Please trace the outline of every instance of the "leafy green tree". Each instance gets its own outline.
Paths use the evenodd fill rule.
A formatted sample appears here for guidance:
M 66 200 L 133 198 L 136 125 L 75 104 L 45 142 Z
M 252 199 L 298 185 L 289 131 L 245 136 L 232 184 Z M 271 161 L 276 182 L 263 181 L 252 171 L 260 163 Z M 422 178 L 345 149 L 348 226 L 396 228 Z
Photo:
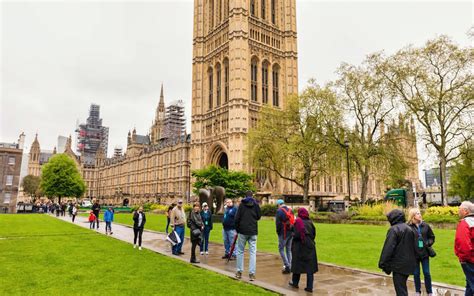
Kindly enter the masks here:
M 235 198 L 244 196 L 247 190 L 255 191 L 256 189 L 253 181 L 253 175 L 238 171 L 232 171 L 213 165 L 211 165 L 202 169 L 193 171 L 192 175 L 196 180 L 193 185 L 194 189 L 194 193 L 198 194 L 199 189 L 220 186 L 224 187 L 226 190 L 226 197 L 231 198 Z
M 34 198 L 38 196 L 39 191 L 39 187 L 41 179 L 40 177 L 31 175 L 28 175 L 23 178 L 22 183 L 23 191 L 29 195 L 29 196 Z
M 45 195 L 51 198 L 58 197 L 60 203 L 62 197 L 80 197 L 84 194 L 86 187 L 81 175 L 79 172 L 73 159 L 65 154 L 57 154 L 51 158 L 42 168 L 41 187 Z
M 455 164 L 450 170 L 451 174 L 450 178 L 450 182 L 448 188 L 450 196 L 460 196 L 464 200 L 468 200 L 474 197 L 474 142 L 471 141 L 465 146 L 461 149 L 461 157 L 457 160 Z
M 429 40 L 422 48 L 409 47 L 401 50 L 384 61 L 378 69 L 388 82 L 394 93 L 403 104 L 416 118 L 421 128 L 422 135 L 427 144 L 436 151 L 441 167 L 441 176 L 443 183 L 443 195 L 447 196 L 446 168 L 448 163 L 458 158 L 460 149 L 467 139 L 472 138 L 474 125 L 473 119 L 474 105 L 474 75 L 472 70 L 474 65 L 474 52 L 472 47 L 461 48 L 445 35 L 433 40 Z M 448 204 L 445 198 L 444 205 Z
M 335 131 L 342 120 L 341 108 L 338 103 L 335 93 L 326 87 L 321 87 L 312 80 L 308 86 L 301 95 L 288 97 L 285 102 L 284 109 L 279 109 L 267 106 L 263 107 L 256 127 L 250 130 L 248 137 L 248 150 L 250 163 L 255 169 L 274 174 L 283 179 L 294 183 L 303 190 L 303 198 L 306 203 L 308 199 L 310 181 L 317 176 L 329 173 L 332 165 L 336 166 L 341 163 L 342 149 L 333 141 Z

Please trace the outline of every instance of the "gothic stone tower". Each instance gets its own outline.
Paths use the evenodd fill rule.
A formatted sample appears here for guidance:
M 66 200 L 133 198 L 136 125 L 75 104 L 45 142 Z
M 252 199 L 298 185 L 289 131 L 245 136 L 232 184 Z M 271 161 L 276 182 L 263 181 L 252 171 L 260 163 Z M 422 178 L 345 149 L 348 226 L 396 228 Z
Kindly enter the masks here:
M 296 0 L 194 0 L 193 70 L 191 160 L 193 169 L 199 169 L 213 163 L 234 170 L 251 170 L 246 162 L 246 137 L 248 130 L 256 124 L 260 107 L 265 103 L 280 109 L 284 106 L 286 95 L 298 92 L 296 15 Z

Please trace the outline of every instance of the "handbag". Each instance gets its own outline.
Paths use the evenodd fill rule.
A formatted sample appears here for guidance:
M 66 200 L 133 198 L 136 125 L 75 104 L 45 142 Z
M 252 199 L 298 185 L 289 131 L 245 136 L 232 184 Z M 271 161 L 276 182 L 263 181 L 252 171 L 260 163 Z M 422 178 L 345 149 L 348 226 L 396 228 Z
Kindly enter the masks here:
M 192 231 L 192 236 L 196 238 L 200 236 L 201 234 L 201 230 L 197 228 L 193 230 Z
M 166 240 L 170 242 L 173 247 L 181 242 L 181 240 L 179 236 L 176 231 L 172 231 L 167 237 Z
M 430 245 L 428 248 L 427 246 L 427 249 L 429 257 L 434 257 L 436 256 L 436 252 L 434 250 Z

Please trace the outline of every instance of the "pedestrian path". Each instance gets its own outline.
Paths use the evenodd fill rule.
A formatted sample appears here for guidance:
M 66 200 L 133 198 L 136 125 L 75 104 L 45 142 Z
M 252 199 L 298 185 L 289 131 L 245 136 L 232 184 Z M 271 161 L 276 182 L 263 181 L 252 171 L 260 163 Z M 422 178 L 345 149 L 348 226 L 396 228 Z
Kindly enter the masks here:
M 315 274 L 314 290 L 313 295 L 355 296 L 362 295 L 395 295 L 391 277 L 378 273 L 368 272 L 329 264 L 319 263 L 319 272 Z M 288 285 L 291 275 L 281 274 L 282 263 L 279 256 L 274 254 L 258 252 L 257 257 L 257 264 L 256 281 L 250 283 L 284 295 L 311 295 L 303 290 L 306 282 L 305 274 L 301 277 L 299 290 L 292 289 Z M 177 256 L 171 254 L 171 248 L 165 234 L 153 231 L 144 230 L 142 247 L 176 259 L 189 262 L 191 242 L 186 238 L 183 248 L 185 255 Z M 214 243 L 209 244 L 210 255 L 200 256 L 197 251 L 197 257 L 201 262 L 197 266 L 232 277 L 235 273 L 235 261 L 227 262 L 221 258 L 224 252 L 223 245 Z M 130 226 L 113 223 L 113 238 L 133 244 L 133 231 Z M 433 289 L 434 295 L 451 296 L 464 296 L 464 290 L 460 287 L 451 286 L 437 283 L 433 283 Z M 86 217 L 76 216 L 76 224 L 89 229 L 89 223 Z M 245 256 L 245 268 L 242 281 L 249 281 L 246 272 L 248 265 L 248 252 Z M 101 222 L 99 232 L 105 235 L 105 223 Z M 71 222 L 69 217 L 57 217 L 63 221 Z M 409 291 L 414 291 L 413 282 L 409 281 Z

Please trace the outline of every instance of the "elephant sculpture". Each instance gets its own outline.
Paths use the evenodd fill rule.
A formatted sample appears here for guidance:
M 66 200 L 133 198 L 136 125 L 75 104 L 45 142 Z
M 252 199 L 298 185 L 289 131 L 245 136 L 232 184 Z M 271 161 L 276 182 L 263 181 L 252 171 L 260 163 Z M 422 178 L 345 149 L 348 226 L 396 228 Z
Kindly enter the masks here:
M 223 214 L 224 212 L 224 206 L 225 188 L 224 188 L 220 186 L 215 186 L 214 188 L 206 189 L 200 189 L 199 192 L 199 201 L 201 205 L 204 201 L 208 204 L 210 209 L 213 214 Z M 216 207 L 214 210 L 214 202 L 215 200 Z

